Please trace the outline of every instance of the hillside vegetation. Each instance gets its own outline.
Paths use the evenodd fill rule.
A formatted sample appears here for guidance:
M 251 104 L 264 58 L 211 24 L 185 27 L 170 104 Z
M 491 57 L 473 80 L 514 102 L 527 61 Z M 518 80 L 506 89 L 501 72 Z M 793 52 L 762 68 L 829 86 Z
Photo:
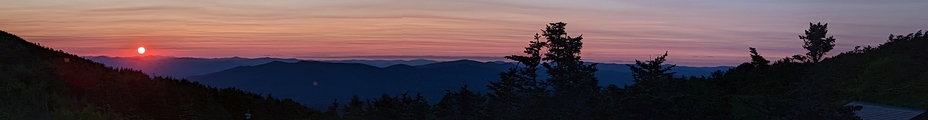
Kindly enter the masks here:
M 321 112 L 306 107 L 289 99 L 279 99 L 269 95 L 261 95 L 230 88 L 219 89 L 202 85 L 198 83 L 166 77 L 147 75 L 139 71 L 123 68 L 109 68 L 102 64 L 87 60 L 78 56 L 31 43 L 9 33 L 0 31 L 0 94 L 0 119 L 155 119 L 245 119 L 245 112 L 251 112 L 253 119 L 272 119 L 276 120 L 310 118 L 322 116 Z

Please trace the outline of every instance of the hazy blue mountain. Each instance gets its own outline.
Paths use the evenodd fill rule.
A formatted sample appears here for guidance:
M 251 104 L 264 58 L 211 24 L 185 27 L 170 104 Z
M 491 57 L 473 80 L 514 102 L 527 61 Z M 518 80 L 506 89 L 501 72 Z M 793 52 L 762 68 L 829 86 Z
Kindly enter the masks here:
M 243 58 L 239 57 L 223 58 L 199 58 L 181 57 L 159 56 L 129 57 L 88 56 L 83 58 L 86 58 L 110 66 L 120 68 L 130 68 L 143 71 L 143 72 L 160 76 L 169 76 L 177 78 L 185 78 L 197 75 L 203 75 L 228 69 L 240 66 L 251 66 L 263 64 L 273 61 L 279 61 L 291 63 L 300 60 L 291 58 L 287 59 L 283 58 Z M 470 65 L 480 65 L 502 71 L 507 70 L 511 66 L 493 66 L 496 64 L 515 64 L 513 63 L 498 61 L 486 63 L 468 60 L 464 61 L 452 62 L 445 64 L 430 64 L 438 62 L 434 60 L 417 59 L 415 60 L 327 60 L 323 62 L 342 63 L 359 63 L 381 68 L 402 64 L 424 68 L 428 68 L 452 66 L 465 64 Z M 715 70 L 731 68 L 726 66 L 716 67 L 693 67 L 679 66 L 674 69 L 680 75 L 707 75 Z M 623 64 L 602 63 L 597 66 L 602 71 L 609 73 L 615 72 L 624 73 L 630 73 L 627 66 Z
M 341 60 L 319 61 L 301 61 L 297 59 L 265 58 L 195 58 L 156 56 L 134 57 L 117 57 L 95 56 L 85 58 L 114 67 L 137 69 L 150 74 L 180 78 L 189 78 L 204 84 L 221 88 L 234 87 L 244 90 L 263 94 L 272 93 L 276 96 L 289 97 L 311 106 L 316 107 L 327 105 L 334 99 L 346 102 L 353 95 L 358 95 L 363 98 L 371 98 L 376 97 L 385 92 L 393 95 L 408 91 L 412 94 L 419 92 L 423 93 L 432 103 L 436 103 L 444 93 L 445 89 L 455 90 L 467 83 L 472 89 L 485 93 L 488 82 L 498 80 L 498 74 L 511 68 L 515 67 L 515 63 L 498 61 L 494 62 L 481 62 L 469 60 L 463 60 L 440 62 L 422 59 L 416 60 Z M 623 64 L 602 63 L 597 66 L 600 70 L 595 74 L 600 80 L 600 85 L 616 84 L 620 86 L 632 83 L 629 68 Z M 679 66 L 672 69 L 680 75 L 707 75 L 716 70 L 724 70 L 731 67 L 693 67 Z M 312 82 L 317 82 L 320 86 L 312 86 Z M 544 68 L 538 74 L 545 74 Z
M 235 87 L 243 90 L 266 94 L 271 93 L 275 96 L 288 97 L 314 107 L 320 107 L 330 104 L 334 98 L 344 103 L 355 94 L 363 98 L 372 98 L 383 93 L 397 94 L 407 92 L 414 94 L 418 92 L 427 97 L 432 103 L 436 103 L 445 92 L 444 90 L 458 88 L 466 84 L 477 90 L 485 90 L 489 81 L 497 79 L 499 70 L 483 66 L 477 66 L 459 63 L 471 61 L 458 61 L 444 62 L 429 64 L 459 64 L 451 66 L 423 68 L 401 64 L 381 68 L 364 64 L 354 63 L 336 63 L 313 61 L 300 61 L 295 63 L 275 62 L 254 66 L 243 66 L 201 76 L 193 76 L 188 79 L 208 85 L 219 87 Z M 515 66 L 510 64 L 485 65 L 488 66 Z
M 268 58 L 243 58 L 239 57 L 225 58 L 200 58 L 180 57 L 158 56 L 126 57 L 91 56 L 84 58 L 110 66 L 118 68 L 130 68 L 143 71 L 148 74 L 163 76 L 169 76 L 177 78 L 184 78 L 195 75 L 202 75 L 228 69 L 239 66 L 244 66 L 264 64 L 274 61 L 295 62 L 300 60 L 294 59 Z
M 342 63 L 358 63 L 365 64 L 377 67 L 381 67 L 381 68 L 399 64 L 412 65 L 412 66 L 429 64 L 438 62 L 438 61 L 422 59 L 418 59 L 414 60 L 325 60 L 325 62 Z
M 196 75 L 202 75 L 228 69 L 239 66 L 250 66 L 268 63 L 273 61 L 292 62 L 296 62 L 300 60 L 291 58 L 287 59 L 281 58 L 243 58 L 239 57 L 223 58 L 199 58 L 181 57 L 159 56 L 122 57 L 94 56 L 85 56 L 84 58 L 110 66 L 118 68 L 130 68 L 142 71 L 146 73 L 162 76 L 169 76 L 177 78 L 184 78 Z M 377 67 L 386 67 L 397 64 L 416 65 L 421 65 L 438 62 L 431 60 L 418 59 L 416 60 L 329 60 L 325 62 L 342 63 L 358 63 L 370 65 Z
M 483 93 L 488 92 L 486 87 L 490 81 L 495 81 L 499 79 L 498 74 L 511 68 L 516 67 L 514 63 L 496 62 L 482 62 L 467 60 L 459 60 L 412 66 L 400 64 L 384 67 L 379 67 L 357 63 L 338 63 L 315 61 L 283 62 L 278 61 L 252 66 L 242 66 L 200 76 L 189 77 L 190 80 L 199 82 L 203 84 L 222 88 L 227 87 L 234 87 L 248 91 L 265 94 L 271 93 L 275 96 L 288 97 L 312 107 L 321 108 L 332 103 L 332 99 L 339 99 L 340 103 L 346 103 L 354 94 L 362 98 L 374 98 L 383 93 L 394 95 L 405 92 L 412 94 L 421 93 L 432 103 L 436 103 L 447 90 L 455 90 L 466 84 L 472 89 Z M 601 85 L 616 84 L 620 86 L 631 83 L 631 74 L 625 64 L 599 64 L 600 71 L 596 73 Z M 673 70 L 686 74 L 701 75 L 706 75 L 716 70 L 723 70 L 730 67 L 704 67 L 706 68 L 680 66 Z M 539 71 L 540 75 L 546 71 Z

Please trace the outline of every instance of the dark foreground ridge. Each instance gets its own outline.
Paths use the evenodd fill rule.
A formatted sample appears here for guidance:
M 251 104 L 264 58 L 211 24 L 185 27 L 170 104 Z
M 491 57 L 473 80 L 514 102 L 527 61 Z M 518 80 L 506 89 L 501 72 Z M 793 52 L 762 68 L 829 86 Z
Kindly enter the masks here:
M 220 89 L 185 80 L 180 80 L 168 77 L 150 76 L 136 70 L 106 67 L 102 64 L 87 60 L 78 56 L 31 43 L 7 32 L 0 32 L 0 94 L 0 119 L 93 119 L 97 120 L 108 119 L 222 119 L 226 120 L 245 119 L 245 112 L 253 114 L 252 119 L 267 119 L 284 120 L 306 118 L 318 118 L 324 116 L 321 112 L 302 105 L 289 99 L 279 99 L 269 95 L 261 95 L 230 88 Z

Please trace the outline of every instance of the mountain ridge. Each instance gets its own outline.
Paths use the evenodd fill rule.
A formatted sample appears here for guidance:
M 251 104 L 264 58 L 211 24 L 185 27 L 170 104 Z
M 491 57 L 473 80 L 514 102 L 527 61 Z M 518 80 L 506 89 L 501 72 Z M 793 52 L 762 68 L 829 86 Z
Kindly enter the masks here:
M 146 73 L 165 76 L 170 76 L 178 78 L 184 78 L 212 73 L 241 66 L 251 66 L 263 64 L 275 61 L 290 63 L 302 61 L 315 61 L 335 63 L 359 63 L 381 68 L 399 64 L 404 64 L 412 66 L 429 68 L 439 66 L 421 66 L 434 63 L 443 62 L 459 62 L 462 64 L 469 64 L 473 65 L 478 64 L 515 64 L 514 62 L 492 61 L 482 62 L 473 60 L 463 59 L 451 61 L 439 61 L 422 59 L 410 60 L 316 60 L 303 60 L 292 58 L 272 58 L 268 57 L 254 58 L 231 57 L 227 58 L 208 58 L 186 57 L 160 56 L 115 57 L 105 56 L 82 56 L 93 61 L 105 64 L 107 66 L 118 68 L 130 68 L 140 70 Z M 600 63 L 600 70 L 609 70 L 626 72 L 630 72 L 625 64 L 607 63 Z M 682 66 L 678 66 L 677 69 L 700 68 L 713 68 L 718 69 L 735 67 L 733 66 L 699 67 Z M 506 70 L 510 67 L 495 67 L 495 69 Z
M 444 90 L 452 90 L 464 85 L 468 85 L 476 91 L 484 93 L 489 92 L 486 88 L 490 81 L 495 81 L 499 79 L 498 74 L 516 66 L 512 63 L 484 62 L 465 60 L 447 61 L 415 66 L 399 64 L 381 68 L 365 64 L 355 63 L 335 63 L 320 61 L 312 61 L 303 60 L 291 63 L 278 61 L 252 66 L 242 66 L 202 75 L 188 77 L 188 79 L 207 85 L 218 87 L 232 87 L 263 94 L 272 94 L 291 98 L 315 108 L 323 108 L 332 99 L 337 99 L 345 103 L 352 95 L 357 95 L 363 99 L 370 99 L 378 97 L 381 93 L 396 94 L 408 92 L 413 93 L 422 93 L 430 103 L 436 103 L 444 93 Z M 630 70 L 623 64 L 600 64 L 604 66 L 619 67 L 597 71 L 596 76 L 601 80 L 600 85 L 616 84 L 620 86 L 632 83 Z M 692 70 L 687 73 L 693 74 L 706 75 L 717 70 L 724 70 L 728 67 L 717 67 L 695 68 L 679 67 Z M 543 67 L 538 74 L 545 74 Z M 612 69 L 627 69 L 621 72 Z M 542 80 L 548 76 L 540 76 Z

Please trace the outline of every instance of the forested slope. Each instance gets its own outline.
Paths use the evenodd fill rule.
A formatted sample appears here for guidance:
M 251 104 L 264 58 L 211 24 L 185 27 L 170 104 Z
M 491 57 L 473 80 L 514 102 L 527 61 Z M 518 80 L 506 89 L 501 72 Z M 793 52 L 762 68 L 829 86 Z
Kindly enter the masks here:
M 109 68 L 102 64 L 87 60 L 77 56 L 28 42 L 12 34 L 0 31 L 0 94 L 0 119 L 159 119 L 244 119 L 246 111 L 251 113 L 253 119 L 296 119 L 320 117 L 321 112 L 306 107 L 289 99 L 282 99 L 275 98 L 270 95 L 261 95 L 230 88 L 220 89 L 206 86 L 188 81 L 158 76 L 150 76 L 136 70 L 121 68 Z

